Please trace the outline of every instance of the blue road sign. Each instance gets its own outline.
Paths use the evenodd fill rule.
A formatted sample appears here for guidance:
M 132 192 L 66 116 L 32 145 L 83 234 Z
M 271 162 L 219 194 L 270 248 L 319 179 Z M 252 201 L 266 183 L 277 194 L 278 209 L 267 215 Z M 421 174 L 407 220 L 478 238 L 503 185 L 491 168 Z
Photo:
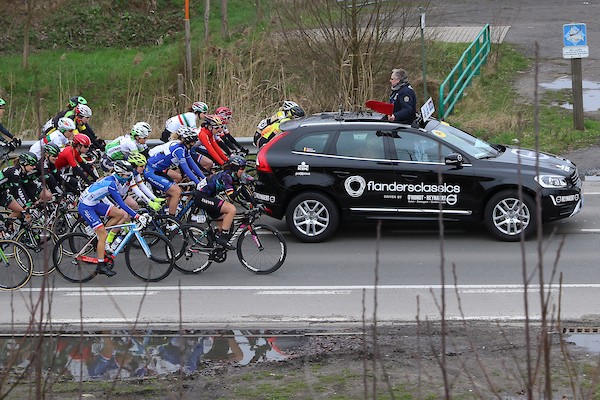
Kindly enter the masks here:
M 563 24 L 563 33 L 564 45 L 565 47 L 580 46 L 587 46 L 586 23 L 577 23 L 575 24 Z

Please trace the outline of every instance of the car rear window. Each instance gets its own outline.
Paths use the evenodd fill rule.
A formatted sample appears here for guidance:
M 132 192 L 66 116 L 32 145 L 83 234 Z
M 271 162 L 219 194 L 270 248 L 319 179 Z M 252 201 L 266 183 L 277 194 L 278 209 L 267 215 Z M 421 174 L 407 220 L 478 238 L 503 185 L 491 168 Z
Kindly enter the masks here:
M 292 149 L 293 151 L 297 151 L 311 153 L 324 153 L 324 151 L 330 136 L 330 132 L 322 132 L 318 133 L 311 133 L 304 136 L 294 143 Z

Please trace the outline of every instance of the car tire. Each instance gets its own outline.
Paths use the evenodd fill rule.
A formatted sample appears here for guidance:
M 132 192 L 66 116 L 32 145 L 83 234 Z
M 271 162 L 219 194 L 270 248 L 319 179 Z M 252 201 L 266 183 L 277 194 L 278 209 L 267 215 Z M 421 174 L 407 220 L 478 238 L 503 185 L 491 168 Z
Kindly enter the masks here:
M 496 238 L 503 241 L 519 241 L 523 233 L 526 238 L 535 233 L 537 222 L 537 213 L 534 200 L 528 194 L 523 193 L 520 200 L 518 190 L 504 190 L 492 196 L 486 205 L 484 213 L 484 223 L 489 233 Z
M 333 201 L 327 196 L 317 192 L 306 192 L 294 197 L 287 208 L 286 215 L 286 222 L 290 230 L 300 241 L 304 242 L 315 243 L 324 241 L 331 237 L 338 227 L 339 223 L 339 212 L 337 207 Z

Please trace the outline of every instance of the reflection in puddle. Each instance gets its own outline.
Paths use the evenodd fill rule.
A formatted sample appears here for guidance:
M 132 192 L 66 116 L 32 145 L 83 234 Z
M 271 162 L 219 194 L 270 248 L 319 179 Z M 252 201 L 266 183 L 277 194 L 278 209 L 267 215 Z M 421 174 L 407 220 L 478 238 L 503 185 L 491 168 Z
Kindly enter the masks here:
M 583 80 L 582 83 L 583 95 L 583 110 L 590 112 L 600 110 L 600 83 Z M 570 77 L 568 78 L 564 77 L 558 79 L 551 83 L 543 83 L 539 85 L 545 89 L 554 90 L 572 89 L 572 81 Z M 566 109 L 573 109 L 573 105 L 570 103 L 565 103 L 560 106 Z
M 265 361 L 279 361 L 289 358 L 296 349 L 306 342 L 306 336 L 290 334 L 278 335 L 263 331 L 232 330 L 213 334 L 191 331 L 180 335 L 176 333 L 163 331 L 136 332 L 131 334 L 127 331 L 115 331 L 80 334 L 44 338 L 42 344 L 44 370 L 63 379 L 84 380 L 99 380 L 164 375 L 181 371 L 187 374 L 202 369 L 202 363 L 213 361 L 225 361 L 243 365 Z M 29 362 L 37 342 L 31 337 L 0 337 L 0 372 L 8 370 L 15 374 L 30 373 Z
M 565 341 L 572 343 L 579 347 L 583 348 L 587 351 L 596 353 L 600 353 L 600 334 L 592 334 L 586 333 L 578 334 L 577 333 L 565 337 Z

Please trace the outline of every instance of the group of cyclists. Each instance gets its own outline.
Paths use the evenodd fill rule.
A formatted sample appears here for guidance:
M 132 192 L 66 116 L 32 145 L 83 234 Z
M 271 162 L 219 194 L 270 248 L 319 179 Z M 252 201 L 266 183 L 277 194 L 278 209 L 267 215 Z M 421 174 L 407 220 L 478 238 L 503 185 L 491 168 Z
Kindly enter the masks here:
M 0 172 L 0 205 L 10 210 L 8 225 L 28 216 L 28 208 L 39 203 L 49 202 L 56 196 L 64 196 L 67 191 L 79 196 L 77 211 L 98 237 L 96 272 L 109 276 L 115 275 L 106 251 L 113 251 L 118 231 L 109 227 L 125 223 L 132 219 L 145 226 L 150 220 L 149 214 L 138 212 L 138 201 L 154 211 L 163 210 L 171 216 L 176 215 L 182 192 L 179 183 L 186 180 L 194 183 L 193 200 L 195 207 L 203 209 L 211 219 L 217 220 L 218 232 L 216 243 L 231 250 L 231 227 L 236 211 L 235 205 L 219 197 L 220 193 L 233 194 L 244 175 L 249 150 L 242 146 L 229 131 L 227 125 L 233 114 L 229 107 L 218 107 L 212 115 L 206 102 L 195 101 L 186 112 L 169 118 L 161 135 L 162 144 L 150 149 L 146 142 L 152 131 L 150 124 L 143 121 L 135 123 L 130 132 L 107 142 L 98 137 L 89 124 L 93 111 L 84 96 L 69 97 L 66 109 L 59 112 L 44 125 L 41 137 L 25 152 L 18 155 L 18 162 Z M 280 124 L 287 120 L 304 116 L 304 110 L 294 101 L 285 101 L 274 116 L 260 121 L 254 136 L 254 146 L 261 147 L 280 132 Z M 0 123 L 0 131 L 9 141 L 0 135 L 0 145 L 8 146 L 11 150 L 20 146 L 22 142 Z M 248 192 L 241 190 L 239 194 L 255 207 L 255 202 Z M 90 159 L 90 154 L 99 159 L 100 174 Z M 6 103 L 0 98 L 0 119 L 3 115 Z M 131 191 L 136 198 L 127 195 Z

